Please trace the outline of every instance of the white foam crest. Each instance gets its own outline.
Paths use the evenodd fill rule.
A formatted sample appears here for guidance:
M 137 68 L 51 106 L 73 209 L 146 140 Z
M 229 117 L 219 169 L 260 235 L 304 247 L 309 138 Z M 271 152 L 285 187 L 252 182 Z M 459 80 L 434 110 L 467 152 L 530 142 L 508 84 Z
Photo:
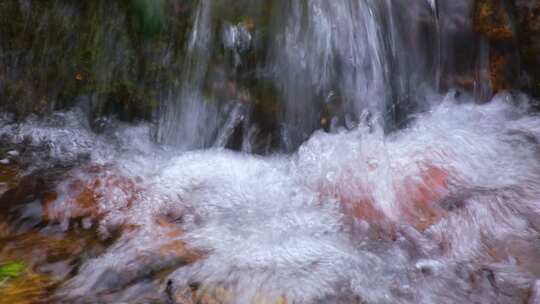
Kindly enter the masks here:
M 47 154 L 41 156 L 57 161 L 67 163 L 83 158 L 87 158 L 94 163 L 104 164 L 113 162 L 118 163 L 124 160 L 132 162 L 136 160 L 136 156 L 143 156 L 147 158 L 159 154 L 165 154 L 164 149 L 156 146 L 151 140 L 152 128 L 150 124 L 140 123 L 136 125 L 113 121 L 101 135 L 94 133 L 88 124 L 87 114 L 78 108 L 65 112 L 56 112 L 43 118 L 35 116 L 30 116 L 23 121 L 16 122 L 7 118 L 0 119 L 0 138 L 13 144 L 18 144 L 43 150 Z M 46 165 L 47 159 L 33 159 L 32 161 L 37 162 L 36 167 Z M 122 155 L 129 155 L 129 158 L 123 158 Z M 136 166 L 124 166 L 127 168 Z
M 482 106 L 470 104 L 457 106 L 449 101 L 421 116 L 413 127 L 386 139 L 379 130 L 364 128 L 348 133 L 333 135 L 316 133 L 299 151 L 284 172 L 274 171 L 278 175 L 264 176 L 268 169 L 253 170 L 252 161 L 229 159 L 225 164 L 209 162 L 207 170 L 199 169 L 194 180 L 198 191 L 184 191 L 183 201 L 188 201 L 195 210 L 203 210 L 197 226 L 190 228 L 186 239 L 192 244 L 208 251 L 210 255 L 192 266 L 180 269 L 174 277 L 181 282 L 187 278 L 210 285 L 233 285 L 242 291 L 249 290 L 276 296 L 280 292 L 293 302 L 310 302 L 337 294 L 337 286 L 347 286 L 368 302 L 387 303 L 412 302 L 446 302 L 470 300 L 473 296 L 460 293 L 451 284 L 471 284 L 454 273 L 461 263 L 472 264 L 471 269 L 494 260 L 485 257 L 486 246 L 518 238 L 531 242 L 537 234 L 524 215 L 527 208 L 538 205 L 538 186 L 539 169 L 537 143 L 528 141 L 526 135 L 514 132 L 516 123 L 525 131 L 535 136 L 536 119 L 523 117 L 523 112 L 496 98 L 492 103 Z M 363 238 L 348 234 L 348 229 L 337 213 L 327 209 L 325 202 L 318 201 L 321 189 L 331 188 L 333 193 L 351 200 L 360 199 L 370 192 L 376 206 L 390 218 L 403 225 L 407 225 L 398 207 L 400 198 L 395 186 L 411 176 L 418 177 L 429 164 L 450 172 L 449 199 L 456 195 L 468 195 L 464 208 L 450 213 L 426 232 L 426 237 L 434 242 L 440 239 L 448 240 L 450 248 L 427 257 L 441 263 L 443 274 L 430 279 L 439 282 L 439 288 L 435 291 L 414 280 L 415 251 L 406 249 L 421 240 L 415 239 L 387 244 L 372 241 L 369 246 L 353 241 Z M 527 269 L 512 265 L 514 275 L 527 281 L 531 276 Z M 173 182 L 185 178 L 183 171 L 170 167 L 168 171 L 182 174 L 168 179 Z M 241 293 L 234 303 L 249 303 L 254 299 Z M 483 301 L 490 302 L 496 296 L 494 292 Z M 484 260 L 480 260 L 479 252 L 484 252 Z M 385 250 L 376 249 L 387 246 Z
M 60 159 L 73 160 L 77 158 L 79 154 L 86 154 L 90 152 L 95 145 L 97 137 L 87 129 L 82 122 L 85 121 L 83 114 L 78 111 L 63 113 L 56 113 L 45 119 L 40 119 L 35 116 L 31 116 L 21 123 L 9 123 L 4 125 L 0 130 L 1 137 L 7 137 L 9 141 L 18 144 L 22 143 L 26 140 L 30 145 L 39 146 L 47 145 L 51 157 Z
M 540 199 L 539 117 L 528 115 L 526 107 L 511 106 L 508 96 L 499 96 L 487 105 L 458 104 L 451 98 L 426 113 L 419 115 L 411 127 L 386 137 L 375 123 L 362 125 L 354 131 L 334 134 L 316 133 L 294 155 L 261 157 L 217 149 L 183 153 L 174 157 L 134 155 L 132 151 L 124 152 L 117 162 L 116 174 L 125 175 L 134 180 L 139 176 L 141 191 L 130 207 L 101 195 L 100 207 L 106 214 L 100 222 L 103 231 L 133 224 L 139 228 L 126 234 L 103 255 L 88 262 L 68 286 L 67 293 L 82 295 L 91 291 L 101 275 L 111 269 L 131 273 L 144 266 L 138 257 L 142 254 L 150 255 L 172 238 L 181 240 L 202 254 L 197 261 L 177 269 L 169 277 L 178 288 L 195 282 L 204 290 L 224 288 L 230 292 L 227 303 L 251 303 L 262 297 L 270 303 L 284 296 L 291 303 L 335 303 L 344 298 L 360 299 L 369 303 L 485 303 L 522 301 L 540 276 L 538 246 Z M 344 203 L 359 204 L 366 201 L 385 218 L 380 238 L 368 234 L 380 224 L 377 219 L 349 214 L 342 208 Z M 419 193 L 433 200 L 439 216 L 428 220 L 426 227 L 420 227 L 410 215 L 423 215 L 421 207 L 407 204 Z M 175 220 L 168 229 L 183 231 L 172 237 L 160 232 L 164 228 L 156 224 L 156 218 L 165 215 Z M 415 185 L 435 188 L 443 184 L 445 189 L 434 194 L 415 189 Z M 436 167 L 444 182 L 436 183 L 429 179 L 437 179 L 425 173 Z M 151 167 L 147 170 L 133 169 L 129 165 Z

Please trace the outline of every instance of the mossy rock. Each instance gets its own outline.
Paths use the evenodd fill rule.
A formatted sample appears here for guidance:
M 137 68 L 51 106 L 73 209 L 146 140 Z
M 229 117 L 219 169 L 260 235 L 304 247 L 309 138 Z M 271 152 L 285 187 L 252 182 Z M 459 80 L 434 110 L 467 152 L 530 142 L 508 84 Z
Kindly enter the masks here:
M 36 273 L 31 270 L 27 269 L 24 265 L 19 262 L 15 262 L 0 266 L 0 270 L 3 267 L 7 268 L 4 273 L 10 276 L 9 277 L 5 277 L 3 282 L 0 286 L 0 304 L 14 304 L 12 303 L 23 304 L 48 303 L 47 298 L 49 290 L 53 283 L 53 280 L 48 276 Z
M 0 265 L 0 281 L 8 279 L 11 279 L 19 277 L 24 271 L 26 269 L 26 265 L 22 262 L 16 261 L 15 262 L 11 262 Z

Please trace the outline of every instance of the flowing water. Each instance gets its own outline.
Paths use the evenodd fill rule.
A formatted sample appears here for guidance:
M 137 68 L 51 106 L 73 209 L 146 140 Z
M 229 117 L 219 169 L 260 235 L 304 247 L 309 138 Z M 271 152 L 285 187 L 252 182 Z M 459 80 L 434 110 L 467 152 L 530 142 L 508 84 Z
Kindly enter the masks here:
M 249 53 L 264 49 L 259 55 L 256 66 L 247 76 L 251 81 L 272 83 L 276 87 L 279 110 L 277 114 L 280 151 L 292 152 L 316 130 L 320 128 L 323 113 L 329 114 L 322 126 L 331 129 L 341 127 L 354 128 L 364 110 L 380 114 L 385 130 L 393 130 L 406 124 L 409 115 L 429 108 L 431 99 L 425 97 L 434 91 L 458 85 L 458 78 L 468 71 L 484 69 L 486 56 L 472 31 L 472 4 L 468 1 L 455 1 L 451 4 L 434 1 L 406 1 L 402 0 L 382 1 L 274 1 L 270 7 L 266 0 L 240 1 L 249 16 L 266 15 L 270 20 L 264 29 L 250 29 L 250 22 L 229 23 L 224 15 L 222 1 L 200 1 L 195 11 L 193 29 L 187 42 L 180 88 L 174 89 L 160 116 L 158 141 L 190 149 L 210 146 L 222 128 L 233 128 L 243 121 L 256 125 L 249 120 L 250 111 L 227 126 L 227 116 L 236 115 L 230 109 L 233 103 L 246 107 L 244 97 L 240 92 L 230 99 L 220 100 L 204 94 L 207 82 L 217 81 L 221 83 L 244 77 L 241 70 L 249 59 Z M 476 98 L 484 98 L 490 91 L 483 78 L 477 75 L 473 81 Z M 212 65 L 221 55 L 216 49 L 225 49 L 225 57 L 230 58 L 222 65 Z M 216 40 L 221 42 L 219 48 L 214 44 Z M 221 34 L 215 30 L 221 27 Z M 462 38 L 467 40 L 465 47 Z
M 104 292 L 109 302 L 135 301 L 146 288 L 164 289 L 165 282 L 172 282 L 175 292 L 196 284 L 199 290 L 223 289 L 220 300 L 229 303 L 274 303 L 283 298 L 292 303 L 357 303 L 455 303 L 459 302 L 512 303 L 528 298 L 540 271 L 537 266 L 539 255 L 538 230 L 540 161 L 539 156 L 540 118 L 527 114 L 526 102 L 501 95 L 486 105 L 460 104 L 449 94 L 440 105 L 419 116 L 410 128 L 385 136 L 376 119 L 367 119 L 352 131 L 341 130 L 333 135 L 318 131 L 292 155 L 257 156 L 217 149 L 178 153 L 173 148 L 153 145 L 149 126 L 119 126 L 98 137 L 81 123 L 78 111 L 57 114 L 46 120 L 29 120 L 20 124 L 5 124 L 0 131 L 14 143 L 26 141 L 25 146 L 48 146 L 41 166 L 46 166 L 51 158 L 66 163 L 85 156 L 85 165 L 74 167 L 56 186 L 57 197 L 43 205 L 48 222 L 62 231 L 73 229 L 78 217 L 84 229 L 96 229 L 102 238 L 110 238 L 117 230 L 122 232 L 104 252 L 85 261 L 74 276 L 58 289 L 56 296 L 69 299 L 93 299 Z M 169 270 L 161 279 L 144 280 L 145 272 Z M 85 198 L 84 191 L 92 191 L 92 206 Z M 424 196 L 433 201 L 424 206 Z M 32 214 L 30 205 L 22 214 Z
M 264 35 L 250 29 L 248 24 L 223 22 L 227 1 L 199 0 L 196 7 L 178 86 L 167 91 L 168 101 L 160 108 L 156 122 L 131 124 L 104 118 L 98 133 L 88 120 L 90 110 L 83 104 L 66 111 L 18 121 L 6 114 L 0 118 L 3 165 L 18 164 L 21 175 L 37 176 L 45 170 L 47 189 L 36 198 L 5 183 L 0 202 L 11 204 L 14 197 L 22 197 L 23 202 L 9 207 L 12 226 L 0 236 L 20 235 L 37 230 L 44 239 L 62 238 L 83 248 L 67 256 L 46 251 L 36 270 L 55 277 L 43 301 L 78 303 L 534 303 L 540 302 L 540 117 L 530 109 L 528 97 L 517 93 L 499 93 L 488 103 L 478 104 L 490 91 L 479 76 L 470 94 L 448 89 L 458 85 L 454 77 L 469 67 L 481 68 L 485 59 L 482 41 L 466 60 L 455 55 L 469 49 L 456 40 L 458 33 L 471 31 L 469 1 L 326 1 L 276 1 L 269 11 L 263 0 L 239 1 L 239 6 L 253 14 L 268 14 L 271 21 Z M 239 94 L 229 100 L 217 100 L 204 92 L 208 81 L 225 82 L 239 76 L 246 49 L 266 48 L 266 57 L 251 77 L 277 85 L 279 147 L 263 155 L 252 153 L 261 135 L 251 107 Z M 218 39 L 230 60 L 226 68 L 214 66 L 214 40 Z M 240 152 L 224 149 L 242 125 Z M 321 111 L 331 111 L 330 120 L 321 128 Z M 0 253 L 19 252 L 13 240 Z

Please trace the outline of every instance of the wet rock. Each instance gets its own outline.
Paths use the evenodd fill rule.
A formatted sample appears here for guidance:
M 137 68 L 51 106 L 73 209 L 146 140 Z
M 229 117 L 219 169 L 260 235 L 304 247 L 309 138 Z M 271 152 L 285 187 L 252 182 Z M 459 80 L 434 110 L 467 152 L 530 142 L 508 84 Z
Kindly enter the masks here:
M 508 8 L 503 1 L 495 0 L 477 0 L 475 7 L 475 29 L 486 37 L 491 40 L 505 40 L 514 38 L 515 34 L 512 22 L 513 22 L 512 17 L 509 13 Z
M 28 269 L 20 276 L 14 279 L 0 283 L 0 304 L 11 304 L 15 303 L 20 304 L 25 304 L 48 303 L 49 289 L 54 286 L 55 281 L 50 276 L 38 274 L 30 269 Z
M 422 173 L 419 181 L 413 181 L 408 178 L 398 192 L 400 198 L 402 211 L 405 216 L 407 221 L 418 229 L 425 230 L 430 226 L 443 219 L 446 213 L 438 204 L 448 193 L 449 181 L 450 177 L 448 172 L 440 168 L 429 166 L 422 171 Z
M 50 225 L 57 225 L 66 238 L 74 233 L 90 233 L 98 228 L 101 236 L 94 235 L 94 239 L 99 239 L 104 235 L 115 233 L 123 240 L 115 243 L 108 236 L 106 244 L 124 244 L 130 249 L 124 254 L 124 249 L 113 247 L 108 254 L 115 254 L 127 264 L 122 267 L 111 267 L 99 270 L 95 270 L 98 276 L 94 282 L 89 282 L 92 292 L 88 294 L 66 295 L 68 299 L 78 299 L 82 301 L 115 302 L 121 301 L 140 288 L 145 289 L 149 283 L 154 284 L 169 273 L 200 258 L 200 253 L 191 250 L 181 239 L 183 232 L 175 216 L 165 214 L 154 218 L 152 224 L 147 227 L 132 223 L 128 220 L 106 225 L 106 217 L 111 213 L 129 213 L 131 208 L 136 208 L 143 202 L 139 199 L 144 190 L 140 180 L 124 176 L 112 168 L 105 166 L 89 165 L 73 171 L 66 175 L 64 180 L 57 185 L 54 192 L 49 191 L 42 196 L 43 220 Z M 66 256 L 74 257 L 76 261 L 85 260 L 85 251 L 75 250 Z M 144 248 L 139 248 L 138 239 L 148 238 Z M 156 298 L 155 287 L 152 292 L 144 291 L 148 298 Z M 140 303 L 134 300 L 129 302 Z
M 24 218 L 30 219 L 36 223 L 40 223 L 42 214 L 38 212 L 40 208 L 31 210 L 32 206 L 37 207 L 33 203 L 38 202 L 50 195 L 50 189 L 53 189 L 56 182 L 66 171 L 66 168 L 56 168 L 37 170 L 19 178 L 19 172 L 17 167 L 4 167 L 0 166 L 0 180 L 8 185 L 7 189 L 0 197 L 0 205 L 4 216 L 10 219 L 15 220 Z M 27 216 L 21 216 L 24 212 Z
M 148 119 L 157 106 L 157 99 L 164 88 L 174 83 L 181 67 L 181 57 L 192 20 L 191 12 L 193 4 L 186 1 L 174 1 L 166 0 L 152 1 L 146 0 L 109 2 L 100 0 L 91 2 L 71 3 L 60 1 L 53 1 L 28 4 L 24 1 L 3 1 L 0 5 L 0 35 L 4 38 L 0 43 L 0 56 L 2 63 L 0 70 L 0 89 L 3 93 L 0 99 L 0 109 L 16 113 L 20 118 L 32 113 L 45 113 L 60 107 L 72 106 L 79 96 L 91 93 L 98 95 L 93 106 L 97 115 L 106 115 L 113 111 L 122 119 Z
M 540 51 L 540 2 L 535 0 L 531 1 L 527 0 L 501 1 L 497 0 L 476 0 L 474 14 L 474 26 L 476 31 L 489 42 L 489 80 L 493 93 L 513 89 L 524 90 L 535 97 L 540 97 L 540 60 L 538 55 Z
M 399 207 L 402 218 L 400 219 L 413 226 L 419 230 L 423 231 L 443 219 L 448 213 L 441 204 L 449 192 L 449 186 L 450 174 L 443 169 L 432 166 L 428 166 L 420 171 L 420 177 L 416 176 L 407 177 L 393 185 L 397 190 Z M 343 195 L 338 195 L 334 197 L 339 201 L 343 212 L 346 216 L 351 216 L 355 219 L 365 221 L 369 226 L 370 235 L 374 239 L 391 239 L 395 238 L 396 227 L 383 211 L 376 208 L 373 203 L 374 199 L 367 195 L 363 198 Z M 369 193 L 369 191 L 362 190 L 360 193 Z M 322 190 L 323 194 L 327 191 Z
M 227 304 L 234 303 L 234 291 L 224 287 L 202 288 L 194 285 L 193 287 L 181 289 L 174 293 L 174 304 Z M 276 299 L 275 297 L 268 297 L 264 295 L 257 295 L 248 303 L 257 304 L 287 304 L 288 302 L 285 297 L 280 297 Z
M 39 226 L 42 222 L 43 209 L 41 203 L 37 200 L 30 203 L 15 207 L 11 212 L 17 214 L 16 218 L 12 220 L 12 225 L 17 227 L 17 231 L 28 231 L 35 227 Z
M 13 188 L 18 182 L 18 168 L 15 166 L 4 165 L 0 165 L 0 197 L 7 191 Z
M 40 230 L 35 229 L 22 233 L 17 233 L 18 227 L 11 228 L 8 223 L 0 222 L 0 227 L 3 227 L 0 236 L 0 262 L 13 260 L 22 261 L 26 265 L 24 273 L 15 279 L 0 283 L 0 303 L 50 303 L 53 290 L 63 282 L 74 274 L 78 266 L 86 260 L 103 253 L 105 245 L 99 241 L 95 231 L 73 231 L 66 233 L 52 227 L 47 227 Z
M 504 1 L 494 0 L 478 0 L 475 2 L 474 19 L 474 30 L 487 40 L 489 45 L 489 74 L 488 78 L 490 83 L 491 89 L 494 94 L 501 91 L 519 87 L 519 75 L 520 71 L 519 64 L 519 45 L 518 45 L 516 24 L 514 12 L 510 3 Z
M 68 274 L 58 268 L 67 267 L 72 270 L 74 266 L 74 262 L 85 252 L 93 250 L 98 252 L 102 250 L 103 245 L 99 243 L 96 234 L 92 232 L 84 232 L 56 233 L 34 230 L 26 233 L 9 235 L 0 239 L 0 243 L 2 247 L 0 250 L 0 257 L 7 259 L 16 259 L 23 260 L 32 267 L 41 267 L 43 271 L 48 268 L 53 272 Z
M 523 73 L 522 78 L 524 88 L 536 98 L 540 98 L 540 56 L 537 54 L 540 54 L 540 1 L 534 0 L 515 0 L 516 12 L 516 17 L 519 30 L 518 37 L 520 45 L 521 65 Z
M 134 180 L 116 173 L 105 166 L 89 165 L 73 173 L 74 175 L 66 177 L 64 181 L 59 184 L 55 192 L 48 192 L 43 195 L 41 201 L 43 206 L 44 212 L 43 216 L 45 221 L 60 222 L 64 222 L 68 225 L 71 220 L 83 219 L 87 222 L 90 220 L 98 220 L 114 209 L 129 208 L 136 201 L 142 190 Z

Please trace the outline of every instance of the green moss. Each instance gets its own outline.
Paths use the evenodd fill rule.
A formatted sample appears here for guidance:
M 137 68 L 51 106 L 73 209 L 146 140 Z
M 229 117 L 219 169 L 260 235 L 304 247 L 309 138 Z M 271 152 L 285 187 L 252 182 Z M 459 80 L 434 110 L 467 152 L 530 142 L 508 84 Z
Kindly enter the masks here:
M 164 18 L 164 5 L 163 0 L 134 0 L 135 11 L 136 11 L 139 24 L 139 28 L 142 34 L 146 37 L 151 37 L 155 35 L 163 30 L 165 25 Z
M 18 261 L 14 262 L 10 262 L 2 265 L 0 265 L 0 281 L 2 280 L 16 278 L 23 273 L 26 268 L 26 266 L 23 262 L 19 262 Z

